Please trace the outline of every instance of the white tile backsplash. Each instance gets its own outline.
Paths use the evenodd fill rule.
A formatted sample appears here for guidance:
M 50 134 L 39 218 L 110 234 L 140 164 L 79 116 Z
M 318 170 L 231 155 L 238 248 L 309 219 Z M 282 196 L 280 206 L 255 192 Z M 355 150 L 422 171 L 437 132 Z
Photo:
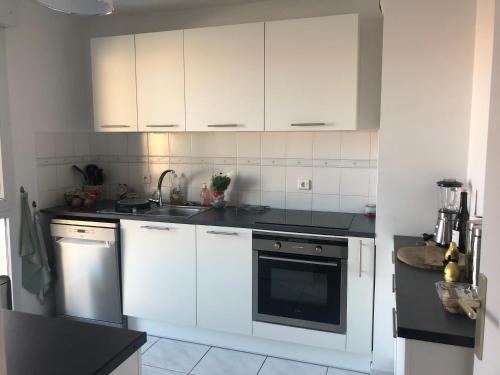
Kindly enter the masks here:
M 272 132 L 267 133 L 262 133 L 262 158 L 275 159 L 286 158 L 287 154 L 286 153 L 287 138 L 286 133 Z
M 253 132 L 246 132 L 244 133 L 237 133 L 237 158 L 261 158 L 261 133 Z
M 292 193 L 311 194 L 313 190 L 298 190 L 298 180 L 308 180 L 312 181 L 312 172 L 312 167 L 287 167 L 286 176 L 286 193 Z M 311 185 L 315 184 L 311 181 Z
M 70 133 L 65 134 L 63 133 L 55 133 L 55 157 L 63 157 L 74 156 L 73 135 Z
M 341 159 L 364 160 L 369 160 L 370 156 L 370 132 L 341 132 L 342 139 L 341 144 Z
M 279 192 L 273 191 L 275 192 L 262 191 L 261 194 L 261 204 L 266 206 L 270 206 L 270 207 L 283 209 L 286 208 L 286 193 L 284 192 Z
M 312 159 L 313 151 L 313 134 L 306 132 L 291 132 L 286 134 L 286 152 L 287 158 L 302 159 Z
M 107 154 L 110 155 L 124 156 L 127 155 L 127 133 L 108 133 L 108 147 Z
M 76 134 L 73 134 L 74 154 L 76 156 L 85 156 L 90 155 L 90 139 L 89 141 L 90 135 L 87 133 L 80 133 Z
M 313 194 L 312 209 L 316 211 L 340 211 L 340 195 L 322 194 Z
M 369 195 L 370 169 L 364 168 L 345 168 L 341 170 L 341 187 L 340 191 L 342 195 L 361 196 L 367 197 Z
M 214 133 L 201 132 L 199 133 L 193 133 L 191 139 L 191 157 L 208 157 L 213 156 L 214 150 L 213 148 L 215 143 L 215 137 Z
M 378 136 L 376 132 L 333 132 L 259 133 L 214 132 L 213 133 L 40 133 L 35 135 L 39 193 L 40 201 L 53 202 L 69 188 L 81 186 L 81 182 L 71 169 L 71 164 L 86 165 L 94 162 L 105 170 L 107 189 L 114 198 L 117 183 L 126 183 L 139 194 L 149 195 L 155 190 L 159 176 L 165 169 L 174 169 L 179 176 L 183 175 L 188 185 L 187 191 L 189 199 L 198 200 L 202 183 L 209 183 L 213 172 L 231 173 L 232 181 L 225 198 L 231 203 L 260 204 L 278 208 L 333 211 L 364 212 L 364 204 L 376 202 L 377 181 Z M 298 179 L 311 180 L 311 190 L 298 189 Z M 170 177 L 164 181 L 164 192 L 168 194 L 170 186 Z M 146 176 L 150 177 L 150 183 L 143 183 Z
M 38 184 L 38 191 L 41 192 L 53 190 L 57 189 L 57 166 L 52 165 L 50 166 L 38 166 L 37 170 Z
M 341 139 L 342 133 L 332 132 L 316 132 L 313 136 L 313 159 L 341 159 Z
M 296 193 L 286 193 L 286 209 L 307 210 L 312 210 L 312 194 Z
M 55 157 L 55 134 L 51 133 L 37 133 L 35 136 L 35 152 L 37 158 L 46 158 Z
M 282 166 L 261 166 L 261 189 L 264 191 L 268 191 L 281 192 L 286 190 L 286 167 Z
M 340 211 L 343 212 L 360 212 L 358 213 L 364 212 L 364 206 L 369 203 L 369 199 L 368 197 L 356 196 L 351 196 L 343 195 L 341 196 L 340 205 Z
M 251 165 L 238 165 L 237 170 L 238 177 L 237 178 L 237 183 L 238 187 L 242 190 L 253 191 L 261 191 L 261 166 Z
M 169 133 L 170 156 L 191 156 L 191 134 L 187 133 Z
M 132 156 L 149 156 L 148 147 L 148 134 L 144 133 L 128 133 L 127 136 L 127 155 Z
M 107 153 L 107 142 L 108 134 L 102 133 L 90 133 L 89 136 L 90 147 L 90 151 L 91 155 L 106 155 Z
M 220 158 L 237 158 L 237 133 L 229 132 L 214 132 L 214 138 L 213 143 L 209 145 L 211 151 L 208 155 Z
M 340 168 L 334 168 L 314 167 L 313 170 L 313 178 L 312 176 L 313 184 L 313 192 L 317 194 L 340 194 L 340 178 L 341 172 Z

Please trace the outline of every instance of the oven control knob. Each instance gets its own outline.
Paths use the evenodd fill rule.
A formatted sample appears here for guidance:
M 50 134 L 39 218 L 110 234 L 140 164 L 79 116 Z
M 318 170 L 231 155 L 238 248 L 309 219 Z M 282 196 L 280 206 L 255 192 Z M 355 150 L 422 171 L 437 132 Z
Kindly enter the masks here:
M 322 249 L 323 250 L 321 246 L 316 246 L 314 251 L 316 251 L 314 252 L 318 254 L 322 253 Z
M 273 248 L 280 249 L 281 247 L 281 243 L 279 242 L 275 242 L 273 246 L 275 247 Z

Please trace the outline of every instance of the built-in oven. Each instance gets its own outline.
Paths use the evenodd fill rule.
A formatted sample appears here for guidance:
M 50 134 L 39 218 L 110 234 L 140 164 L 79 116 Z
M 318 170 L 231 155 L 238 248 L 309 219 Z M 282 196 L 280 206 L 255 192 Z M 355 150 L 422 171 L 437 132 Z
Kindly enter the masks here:
M 348 241 L 342 238 L 294 234 L 290 235 L 278 232 L 253 231 L 253 320 L 257 321 L 346 334 L 347 269 Z

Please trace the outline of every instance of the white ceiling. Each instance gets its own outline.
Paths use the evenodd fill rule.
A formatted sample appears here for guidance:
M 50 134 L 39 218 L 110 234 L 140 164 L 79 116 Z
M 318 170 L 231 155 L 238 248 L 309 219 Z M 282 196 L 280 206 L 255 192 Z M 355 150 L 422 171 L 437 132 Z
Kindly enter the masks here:
M 219 5 L 223 5 L 254 2 L 259 1 L 267 1 L 265 0 L 112 0 L 116 11 L 121 13 L 126 12 L 142 11 L 155 10 L 176 10 L 189 8 Z

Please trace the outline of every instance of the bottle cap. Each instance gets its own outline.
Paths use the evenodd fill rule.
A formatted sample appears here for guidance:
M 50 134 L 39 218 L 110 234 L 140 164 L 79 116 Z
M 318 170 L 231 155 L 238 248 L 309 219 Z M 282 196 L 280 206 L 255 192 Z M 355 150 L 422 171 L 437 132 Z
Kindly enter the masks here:
M 207 188 L 207 184 L 205 183 L 203 183 L 202 186 L 203 189 L 206 189 Z

